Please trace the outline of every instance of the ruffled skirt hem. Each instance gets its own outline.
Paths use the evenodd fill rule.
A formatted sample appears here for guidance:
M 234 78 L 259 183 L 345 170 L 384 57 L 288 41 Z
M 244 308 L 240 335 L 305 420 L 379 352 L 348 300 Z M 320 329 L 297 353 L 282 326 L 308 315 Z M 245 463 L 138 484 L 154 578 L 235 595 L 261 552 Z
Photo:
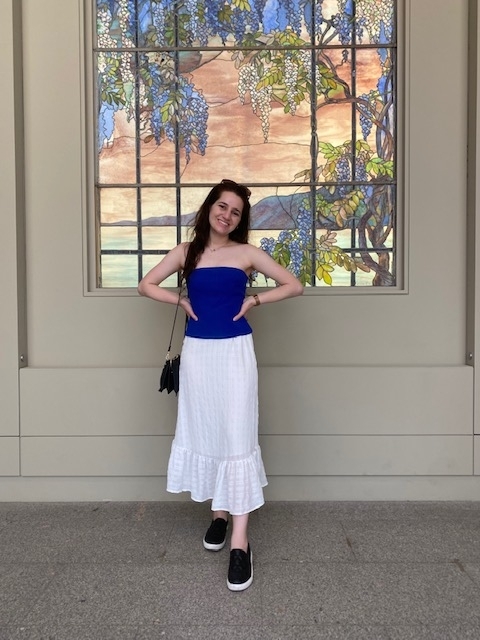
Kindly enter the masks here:
M 243 515 L 261 507 L 264 503 L 263 488 L 268 484 L 259 446 L 249 455 L 245 457 L 225 460 L 200 455 L 176 445 L 175 440 L 172 445 L 168 468 L 167 491 L 173 493 L 190 492 L 193 501 L 202 502 L 211 499 L 212 503 L 211 509 L 215 511 L 219 510 L 226 511 L 233 515 Z

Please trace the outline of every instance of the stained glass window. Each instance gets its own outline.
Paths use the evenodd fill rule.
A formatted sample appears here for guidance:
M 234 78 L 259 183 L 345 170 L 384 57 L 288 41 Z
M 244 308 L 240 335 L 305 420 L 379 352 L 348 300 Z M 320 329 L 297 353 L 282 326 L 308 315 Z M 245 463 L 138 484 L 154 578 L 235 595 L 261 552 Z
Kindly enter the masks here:
M 97 284 L 99 288 L 135 287 L 141 277 L 177 243 L 187 239 L 191 221 L 211 186 L 226 178 L 248 185 L 252 191 L 251 239 L 302 280 L 306 287 L 390 287 L 396 285 L 396 200 L 397 188 L 396 101 L 396 0 L 95 0 L 94 7 L 96 27 L 94 49 L 97 148 L 95 181 L 96 201 Z M 253 286 L 274 285 L 259 274 Z M 165 285 L 176 286 L 178 278 L 172 276 Z

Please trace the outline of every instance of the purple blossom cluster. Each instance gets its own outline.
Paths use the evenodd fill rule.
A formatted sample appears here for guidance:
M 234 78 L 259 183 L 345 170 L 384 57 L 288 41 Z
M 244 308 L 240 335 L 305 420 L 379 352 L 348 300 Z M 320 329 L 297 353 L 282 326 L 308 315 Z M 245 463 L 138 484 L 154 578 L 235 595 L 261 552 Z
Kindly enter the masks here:
M 204 98 L 186 78 L 182 76 L 169 82 L 165 82 L 160 66 L 152 62 L 148 57 L 144 55 L 143 60 L 148 72 L 148 81 L 146 85 L 152 108 L 150 122 L 155 141 L 160 145 L 163 132 L 167 139 L 174 141 L 177 135 L 182 142 L 188 162 L 194 143 L 199 154 L 204 155 L 207 144 L 207 133 L 208 107 Z M 173 120 L 162 118 L 162 109 L 173 96 L 181 103 L 178 112 L 177 126 Z
M 373 121 L 371 113 L 369 108 L 365 104 L 366 101 L 370 106 L 371 97 L 373 97 L 369 94 L 363 94 L 358 97 L 363 101 L 361 102 L 357 102 L 358 109 L 360 113 L 360 123 L 364 140 L 367 140 L 368 136 L 369 136 L 373 126 Z
M 343 155 L 337 162 L 336 168 L 337 172 L 337 177 L 339 182 L 349 182 L 351 179 L 351 174 L 350 163 L 346 155 Z M 349 187 L 346 185 L 342 185 L 338 187 L 338 192 L 341 197 L 345 197 L 349 191 Z
M 260 247 L 275 259 L 281 254 L 287 253 L 289 261 L 287 267 L 296 277 L 300 277 L 301 273 L 308 263 L 308 250 L 311 244 L 312 236 L 312 216 L 308 199 L 304 199 L 300 205 L 296 221 L 296 227 L 293 231 L 285 230 L 280 232 L 277 239 L 271 238 L 262 238 L 260 242 Z

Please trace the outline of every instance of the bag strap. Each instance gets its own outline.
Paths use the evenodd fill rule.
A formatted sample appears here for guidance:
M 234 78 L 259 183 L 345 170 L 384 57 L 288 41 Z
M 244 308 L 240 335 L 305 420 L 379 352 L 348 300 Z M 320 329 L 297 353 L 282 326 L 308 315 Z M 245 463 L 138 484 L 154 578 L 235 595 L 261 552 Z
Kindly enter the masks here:
M 171 333 L 168 347 L 167 351 L 166 360 L 168 360 L 170 356 L 170 352 L 175 328 L 176 320 L 178 312 L 180 300 L 181 299 L 182 287 L 179 288 L 178 298 L 176 306 L 174 318 Z
M 166 360 L 170 360 L 170 354 L 173 338 L 177 316 L 182 293 L 185 288 L 186 290 L 186 284 L 184 280 L 182 274 L 182 278 L 178 294 L 178 298 L 175 311 L 173 323 L 167 351 Z M 188 316 L 186 313 L 185 322 L 184 333 L 185 335 L 187 327 L 188 321 Z

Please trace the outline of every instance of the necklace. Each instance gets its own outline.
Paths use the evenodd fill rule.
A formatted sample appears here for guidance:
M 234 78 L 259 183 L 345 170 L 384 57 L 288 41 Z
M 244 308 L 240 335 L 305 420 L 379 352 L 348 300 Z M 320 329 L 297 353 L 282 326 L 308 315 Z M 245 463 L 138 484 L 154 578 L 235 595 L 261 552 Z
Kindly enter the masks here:
M 211 251 L 209 252 L 216 252 L 218 250 L 226 247 L 230 245 L 226 244 L 225 244 L 217 247 L 210 247 L 209 245 L 208 249 Z

